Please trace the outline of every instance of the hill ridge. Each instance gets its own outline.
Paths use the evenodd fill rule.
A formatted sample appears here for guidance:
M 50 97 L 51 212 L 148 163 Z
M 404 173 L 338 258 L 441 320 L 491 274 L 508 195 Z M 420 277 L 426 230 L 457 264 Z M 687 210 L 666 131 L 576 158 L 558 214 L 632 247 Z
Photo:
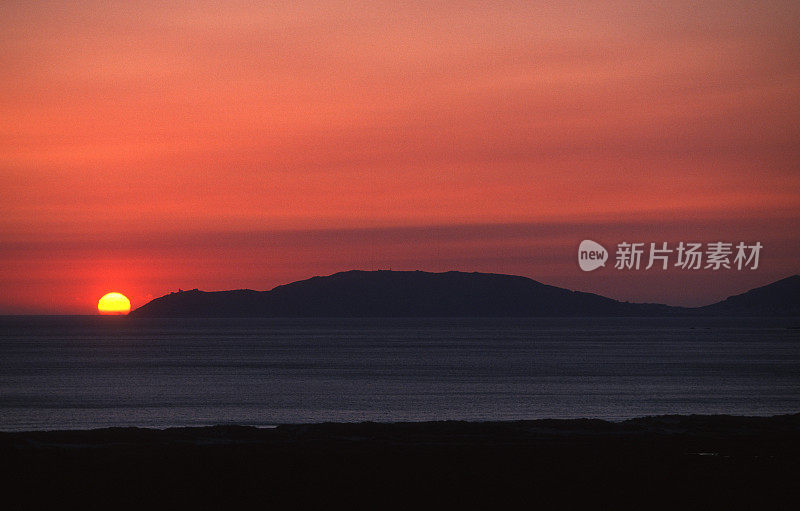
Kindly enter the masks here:
M 595 294 L 552 286 L 524 276 L 492 273 L 453 271 L 441 272 L 377 270 L 348 270 L 279 285 L 267 291 L 245 289 L 207 292 L 196 289 L 171 293 L 155 299 L 131 312 L 133 317 L 526 317 L 549 316 L 632 316 L 697 315 L 797 315 L 800 311 L 800 276 L 794 275 L 707 306 L 694 308 L 675 307 L 662 304 L 624 302 Z

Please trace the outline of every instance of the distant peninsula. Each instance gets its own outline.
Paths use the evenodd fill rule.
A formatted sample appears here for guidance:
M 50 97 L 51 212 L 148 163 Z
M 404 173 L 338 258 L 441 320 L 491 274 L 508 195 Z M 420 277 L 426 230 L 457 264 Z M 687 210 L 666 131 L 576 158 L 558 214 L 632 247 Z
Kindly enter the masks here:
M 439 273 L 416 271 L 368 271 L 352 270 L 325 276 L 319 276 L 279 286 L 269 291 L 238 290 L 210 292 L 195 290 L 172 293 L 155 299 L 129 313 L 134 317 L 545 317 L 600 316 L 767 315 L 800 316 L 800 276 L 795 275 L 708 306 L 693 308 L 676 307 L 660 304 L 622 302 L 595 294 L 570 290 L 544 284 L 526 277 L 500 274 L 452 271 Z

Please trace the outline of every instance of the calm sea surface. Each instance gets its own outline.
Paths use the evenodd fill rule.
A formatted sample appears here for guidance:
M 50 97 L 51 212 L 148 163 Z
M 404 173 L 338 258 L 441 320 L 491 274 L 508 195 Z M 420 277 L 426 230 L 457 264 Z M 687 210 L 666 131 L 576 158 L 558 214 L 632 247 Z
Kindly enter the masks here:
M 800 412 L 800 319 L 579 318 L 539 319 L 137 319 L 122 317 L 0 317 L 0 430 L 67 429 L 125 426 L 159 427 L 220 424 L 268 425 L 327 421 L 509 420 L 514 419 L 590 417 L 616 419 L 658 414 L 730 414 L 763 415 Z

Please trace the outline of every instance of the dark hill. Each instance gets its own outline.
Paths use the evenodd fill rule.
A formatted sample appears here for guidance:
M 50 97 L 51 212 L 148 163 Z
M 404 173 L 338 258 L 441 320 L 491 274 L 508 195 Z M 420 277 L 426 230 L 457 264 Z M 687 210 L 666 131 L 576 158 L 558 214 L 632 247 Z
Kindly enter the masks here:
M 270 291 L 259 292 L 250 290 L 207 292 L 195 290 L 169 294 L 154 300 L 132 312 L 132 316 L 145 317 L 480 317 L 572 316 L 635 316 L 677 314 L 684 309 L 655 304 L 637 304 L 622 302 L 594 294 L 574 291 L 547 285 L 525 277 L 496 274 L 455 272 L 433 273 L 418 271 L 347 271 L 323 277 L 316 277 L 276 287 Z
M 675 315 L 748 315 L 753 316 L 800 315 L 800 276 L 795 275 L 708 306 L 696 308 L 683 308 L 657 304 L 643 304 L 622 302 L 591 293 L 578 292 L 543 284 L 525 277 L 497 274 L 456 272 L 434 273 L 418 271 L 358 271 L 354 270 L 295 282 L 261 292 L 249 290 L 206 292 L 196 290 L 174 293 L 160 297 L 130 313 L 137 317 L 524 317 L 547 316 L 652 316 Z
M 770 316 L 774 315 L 791 316 L 800 315 L 800 275 L 794 275 L 764 286 L 759 287 L 738 295 L 732 296 L 720 302 L 697 309 L 703 313 L 709 315 L 731 315 Z

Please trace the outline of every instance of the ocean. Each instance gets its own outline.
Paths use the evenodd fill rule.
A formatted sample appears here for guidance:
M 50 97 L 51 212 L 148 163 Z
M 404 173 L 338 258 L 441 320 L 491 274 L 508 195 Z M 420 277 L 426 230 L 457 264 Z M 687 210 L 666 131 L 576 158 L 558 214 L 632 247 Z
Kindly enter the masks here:
M 611 420 L 662 414 L 768 415 L 800 412 L 800 318 L 566 318 L 478 319 L 160 319 L 92 316 L 0 316 L 0 431 L 137 427 L 157 428 L 222 424 L 269 426 L 287 423 L 360 421 L 501 420 L 590 417 Z

